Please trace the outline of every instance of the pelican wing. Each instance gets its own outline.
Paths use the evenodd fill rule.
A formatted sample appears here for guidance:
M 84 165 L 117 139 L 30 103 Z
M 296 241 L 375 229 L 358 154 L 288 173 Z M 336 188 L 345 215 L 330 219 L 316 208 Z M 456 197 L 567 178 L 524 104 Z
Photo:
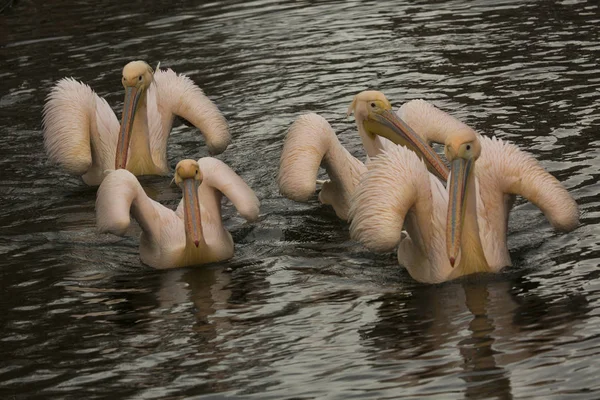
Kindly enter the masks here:
M 84 175 L 92 165 L 92 141 L 97 148 L 96 152 L 103 154 L 111 154 L 114 160 L 116 138 L 119 128 L 119 123 L 115 115 L 105 100 L 97 96 L 90 87 L 71 78 L 64 78 L 57 82 L 48 96 L 43 113 L 43 125 L 44 145 L 50 161 L 59 164 L 71 174 Z
M 96 201 L 96 222 L 98 231 L 102 233 L 110 233 L 121 236 L 125 235 L 130 223 L 130 213 L 135 218 L 146 235 L 158 240 L 160 235 L 160 226 L 167 223 L 164 219 L 165 213 L 175 216 L 173 212 L 148 197 L 135 176 L 130 172 L 124 169 L 120 169 L 112 172 L 107 175 L 98 189 Z
M 242 217 L 249 221 L 254 221 L 258 218 L 260 203 L 253 190 L 245 183 L 243 179 L 239 176 L 228 166 L 220 160 L 210 157 L 198 159 L 198 163 L 203 175 L 203 179 L 202 186 L 206 185 L 217 190 L 227 197 L 234 205 Z
M 542 168 L 536 160 L 529 154 L 520 150 L 517 146 L 495 138 L 490 139 L 481 137 L 482 153 L 478 161 L 476 171 L 481 185 L 492 185 L 491 190 L 499 191 L 504 194 L 521 195 L 541 209 L 555 229 L 562 231 L 571 231 L 579 225 L 579 212 L 577 204 L 573 198 L 556 178 Z
M 308 201 L 315 191 L 317 174 L 320 166 L 324 167 L 331 180 L 324 185 L 323 191 L 349 197 L 358 183 L 362 174 L 366 169 L 362 163 L 351 155 L 340 143 L 328 122 L 322 116 L 312 113 L 300 116 L 290 127 L 285 140 L 281 156 L 277 181 L 281 194 L 290 199 L 297 201 Z M 325 204 L 337 204 L 323 198 Z M 325 189 L 329 186 L 331 190 Z
M 179 75 L 170 69 L 165 70 L 157 70 L 154 75 L 154 83 L 149 87 L 148 103 L 150 139 L 153 156 L 158 165 L 166 165 L 166 154 L 167 140 L 170 133 L 173 120 L 175 115 L 185 118 L 199 129 L 205 137 L 206 143 L 211 154 L 220 154 L 225 150 L 231 141 L 231 137 L 227 122 L 217 107 L 191 79 L 184 75 Z M 157 110 L 160 119 L 156 117 L 152 110 Z
M 350 212 L 351 221 L 350 232 L 352 238 L 364 244 L 367 248 L 377 251 L 391 251 L 397 246 L 401 238 L 401 232 L 407 218 L 407 214 L 412 210 L 417 219 L 416 226 L 420 227 L 419 237 L 413 237 L 415 233 L 411 233 L 411 239 L 417 244 L 421 243 L 424 249 L 431 248 L 431 235 L 426 233 L 430 230 L 435 214 L 433 207 L 431 185 L 439 181 L 427 172 L 427 168 L 415 153 L 401 146 L 397 146 L 375 158 L 367 165 L 368 170 L 363 176 L 352 197 Z M 436 193 L 441 200 L 441 194 Z

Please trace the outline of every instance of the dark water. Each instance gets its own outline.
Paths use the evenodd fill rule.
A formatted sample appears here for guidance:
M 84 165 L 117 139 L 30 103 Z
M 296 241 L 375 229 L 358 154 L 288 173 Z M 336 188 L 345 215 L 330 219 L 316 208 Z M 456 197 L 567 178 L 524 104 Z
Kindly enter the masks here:
M 322 399 L 461 398 L 600 398 L 600 184 L 600 11 L 596 0 L 413 1 L 401 2 L 253 1 L 194 2 L 190 1 L 21 1 L 0 16 L 0 397 L 29 399 L 196 398 Z M 394 254 L 374 255 L 349 240 L 347 225 L 314 199 L 308 204 L 296 204 L 279 197 L 274 177 L 286 128 L 303 111 L 317 111 L 331 121 L 341 140 L 356 156 L 364 156 L 352 122 L 344 117 L 353 94 L 368 88 L 383 90 L 395 106 L 414 98 L 425 98 L 483 132 L 510 140 L 529 151 L 567 186 L 582 208 L 582 226 L 568 234 L 556 234 L 536 208 L 520 202 L 511 218 L 509 243 L 514 266 L 498 274 L 432 286 L 416 284 L 396 263 Z M 65 75 L 86 81 L 117 110 L 123 102 L 120 73 L 125 62 L 140 58 L 190 75 L 220 107 L 230 122 L 235 142 L 221 157 L 255 189 L 262 202 L 260 222 L 247 225 L 228 204 L 223 214 L 236 242 L 236 255 L 231 261 L 207 267 L 158 272 L 143 266 L 138 259 L 137 229 L 127 239 L 97 234 L 94 229 L 94 190 L 46 163 L 41 136 L 41 109 L 52 83 Z M 181 124 L 174 129 L 169 145 L 170 164 L 208 154 L 197 130 Z M 174 208 L 180 195 L 166 177 L 142 180 L 154 198 Z

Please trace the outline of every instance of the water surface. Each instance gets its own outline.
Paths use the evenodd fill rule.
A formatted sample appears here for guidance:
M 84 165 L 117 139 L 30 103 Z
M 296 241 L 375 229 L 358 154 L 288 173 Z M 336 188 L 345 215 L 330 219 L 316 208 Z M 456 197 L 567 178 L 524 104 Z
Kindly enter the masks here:
M 287 1 L 143 2 L 21 1 L 0 16 L 0 397 L 36 399 L 189 398 L 329 399 L 464 398 L 600 398 L 597 361 L 600 351 L 600 140 L 598 135 L 600 124 L 600 11 L 595 1 L 432 1 L 381 2 Z M 536 208 L 520 200 L 511 218 L 509 244 L 514 265 L 496 276 L 480 276 L 439 285 L 420 285 L 398 266 L 393 254 L 374 255 L 349 239 L 348 226 L 314 198 L 305 205 L 280 197 L 274 180 L 285 130 L 301 112 L 316 111 L 329 120 L 342 142 L 355 156 L 364 157 L 353 122 L 344 116 L 353 95 L 364 89 L 382 89 L 396 107 L 411 99 L 425 98 L 485 134 L 509 140 L 529 151 L 568 188 L 582 208 L 581 226 L 569 234 L 557 234 Z M 41 112 L 45 98 L 56 79 L 70 75 L 87 83 L 118 111 L 122 103 L 121 67 L 135 58 L 188 74 L 224 112 L 233 132 L 233 144 L 220 157 L 252 186 L 262 202 L 260 221 L 248 225 L 227 202 L 223 216 L 236 241 L 236 256 L 230 261 L 200 268 L 154 271 L 138 260 L 138 227 L 125 238 L 96 234 L 94 217 L 95 190 L 46 162 L 41 135 Z M 168 144 L 171 169 L 181 158 L 199 158 L 208 154 L 198 130 L 179 123 Z M 141 179 L 150 196 L 173 208 L 181 195 L 167 177 L 150 177 Z

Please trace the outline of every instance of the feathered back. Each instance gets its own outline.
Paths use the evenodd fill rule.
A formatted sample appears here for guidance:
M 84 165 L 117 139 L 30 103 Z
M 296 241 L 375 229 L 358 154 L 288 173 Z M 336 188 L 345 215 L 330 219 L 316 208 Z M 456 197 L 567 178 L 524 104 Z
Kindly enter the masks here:
M 351 238 L 360 242 L 368 248 L 377 251 L 390 251 L 395 249 L 401 238 L 401 233 L 407 213 L 423 195 L 431 197 L 431 192 L 423 189 L 429 187 L 430 181 L 429 174 L 425 166 L 415 153 L 401 146 L 397 146 L 373 159 L 367 166 L 368 170 L 363 176 L 352 197 L 350 212 L 351 223 L 350 228 Z M 432 210 L 424 210 L 423 215 L 432 216 Z M 423 207 L 431 206 L 431 201 L 423 201 Z
M 149 120 L 150 138 L 150 143 L 153 150 L 153 158 L 157 157 L 156 162 L 163 162 L 166 152 L 167 140 L 172 126 L 173 114 L 181 116 L 197 127 L 204 135 L 206 144 L 211 154 L 220 154 L 225 150 L 231 141 L 231 137 L 227 122 L 217 107 L 191 79 L 184 75 L 179 75 L 170 69 L 165 70 L 157 70 L 154 75 L 154 84 L 149 87 L 148 110 L 150 115 L 155 106 L 161 116 L 160 127 L 155 121 Z M 156 105 L 150 103 L 155 101 Z
M 337 141 L 335 134 L 329 123 L 322 117 L 314 113 L 310 113 L 299 116 L 288 130 L 281 155 L 277 181 L 279 186 L 280 193 L 291 200 L 300 201 L 307 201 L 314 193 L 316 189 L 316 180 L 319 167 L 332 142 L 332 138 Z

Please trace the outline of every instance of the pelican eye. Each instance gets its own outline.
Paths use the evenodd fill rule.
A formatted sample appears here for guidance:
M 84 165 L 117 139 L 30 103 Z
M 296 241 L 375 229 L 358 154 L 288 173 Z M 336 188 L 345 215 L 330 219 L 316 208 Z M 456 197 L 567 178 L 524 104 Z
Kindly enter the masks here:
M 471 148 L 471 146 L 469 145 L 468 146 L 467 144 L 466 149 L 468 152 Z
M 373 102 L 370 104 L 372 108 L 375 108 L 376 106 L 377 105 Z
M 140 75 L 138 79 L 140 81 L 142 81 L 142 75 Z
M 198 170 L 196 170 L 195 172 L 196 176 L 198 174 Z

